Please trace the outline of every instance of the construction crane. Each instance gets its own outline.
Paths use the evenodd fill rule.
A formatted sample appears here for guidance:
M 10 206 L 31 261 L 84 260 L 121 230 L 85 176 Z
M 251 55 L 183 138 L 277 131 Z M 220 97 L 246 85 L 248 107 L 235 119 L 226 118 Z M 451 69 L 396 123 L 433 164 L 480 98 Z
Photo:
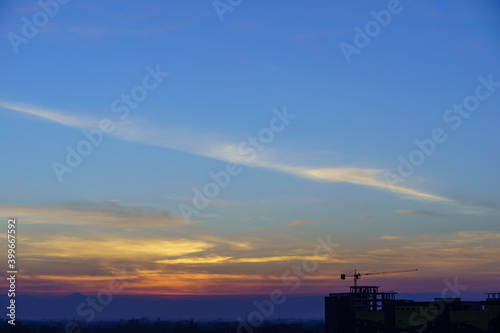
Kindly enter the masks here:
M 357 270 L 352 271 L 346 274 L 341 274 L 341 278 L 343 281 L 347 277 L 353 277 L 354 279 L 354 285 L 357 286 L 357 280 L 361 278 L 362 275 L 374 275 L 385 274 L 400 273 L 407 272 L 418 271 L 418 269 L 412 269 L 408 270 L 404 270 L 384 271 L 378 272 L 362 273 L 358 273 Z

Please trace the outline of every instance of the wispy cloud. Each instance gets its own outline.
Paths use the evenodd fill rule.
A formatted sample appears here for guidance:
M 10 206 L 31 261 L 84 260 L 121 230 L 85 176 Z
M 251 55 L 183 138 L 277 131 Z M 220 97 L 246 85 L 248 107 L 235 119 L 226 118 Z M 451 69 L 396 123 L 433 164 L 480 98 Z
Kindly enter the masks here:
M 144 258 L 173 257 L 183 256 L 194 253 L 203 252 L 215 246 L 206 242 L 186 239 L 164 240 L 156 240 L 153 242 L 149 239 L 136 239 L 132 240 L 120 238 L 92 239 L 84 239 L 77 237 L 71 237 L 58 235 L 51 238 L 41 241 L 30 239 L 30 244 L 24 251 L 24 256 L 52 258 L 55 257 L 97 259 L 102 258 L 104 253 L 106 256 L 106 260 L 128 260 Z
M 415 214 L 431 216 L 443 216 L 443 214 L 440 214 L 433 211 L 419 210 L 398 210 L 397 212 L 401 213 L 410 214 Z
M 378 237 L 382 240 L 396 240 L 404 238 L 402 237 L 404 236 L 392 235 L 384 235 L 380 237 Z
M 296 256 L 285 255 L 281 256 L 255 257 L 250 257 L 236 258 L 228 256 L 218 256 L 196 257 L 191 257 L 171 259 L 159 260 L 155 263 L 172 264 L 188 264 L 193 263 L 202 264 L 209 263 L 207 264 L 218 263 L 257 263 L 280 262 L 290 262 L 298 260 L 305 260 L 328 261 L 332 262 L 334 260 L 327 257 L 301 256 Z M 346 262 L 346 260 L 338 259 L 337 258 L 336 262 Z
M 127 207 L 123 206 L 103 203 L 102 205 L 94 206 L 86 204 L 75 205 L 77 204 L 55 207 L 17 206 L 7 205 L 0 205 L 0 216 L 4 217 L 15 216 L 23 220 L 23 224 L 49 224 L 72 225 L 85 225 L 113 227 L 155 227 L 164 226 L 185 225 L 184 221 L 180 217 L 173 216 L 164 211 L 131 206 Z
M 465 194 L 461 193 L 462 194 L 452 195 L 452 199 L 458 202 L 466 204 L 472 204 L 476 206 L 485 208 L 486 209 L 496 210 L 500 208 L 500 201 L 495 201 L 495 197 L 490 193 L 469 193 Z
M 67 126 L 86 129 L 94 127 L 98 125 L 98 119 L 94 119 L 87 117 L 78 116 L 72 115 L 66 115 L 60 112 L 55 110 L 51 110 L 30 105 L 17 103 L 8 102 L 0 99 L 0 107 L 6 109 L 18 112 L 35 116 Z
M 292 166 L 281 162 L 277 162 L 269 149 L 260 153 L 254 158 L 250 159 L 239 152 L 237 144 L 230 144 L 205 138 L 201 138 L 199 134 L 186 135 L 174 130 L 156 130 L 151 126 L 141 126 L 139 121 L 133 124 L 129 122 L 115 122 L 115 129 L 110 135 L 114 136 L 123 140 L 131 141 L 149 145 L 174 149 L 218 160 L 236 162 L 251 167 L 271 169 L 285 173 L 317 181 L 334 182 L 342 182 L 372 187 L 405 195 L 418 199 L 440 201 L 451 201 L 450 199 L 401 186 L 392 186 L 382 179 L 383 170 L 363 168 L 327 168 L 319 169 L 306 167 Z M 57 111 L 0 100 L 0 107 L 6 109 L 38 117 L 71 127 L 86 129 L 97 127 L 99 119 L 89 117 L 70 115 Z
M 421 199 L 443 201 L 452 201 L 449 199 L 400 186 L 392 186 L 383 180 L 380 179 L 384 170 L 376 169 L 350 168 L 331 168 L 329 169 L 317 169 L 301 170 L 301 174 L 314 179 L 333 182 L 344 182 L 368 186 L 374 187 L 412 196 Z
M 378 247 L 367 250 L 362 250 L 355 254 L 350 254 L 350 262 L 358 265 L 370 263 L 374 265 L 389 262 L 397 267 L 405 267 L 409 262 L 419 267 L 419 274 L 444 274 L 446 269 L 456 269 L 470 272 L 474 268 L 478 271 L 498 271 L 498 257 L 500 233 L 493 231 L 466 231 L 447 234 L 395 235 L 385 235 L 378 238 L 382 241 Z
M 298 220 L 296 221 L 295 221 L 287 223 L 287 225 L 292 226 L 302 225 L 307 224 L 311 224 L 316 222 L 312 220 Z
M 220 215 L 216 214 L 203 214 L 199 216 L 201 217 L 205 217 L 209 218 L 220 217 Z

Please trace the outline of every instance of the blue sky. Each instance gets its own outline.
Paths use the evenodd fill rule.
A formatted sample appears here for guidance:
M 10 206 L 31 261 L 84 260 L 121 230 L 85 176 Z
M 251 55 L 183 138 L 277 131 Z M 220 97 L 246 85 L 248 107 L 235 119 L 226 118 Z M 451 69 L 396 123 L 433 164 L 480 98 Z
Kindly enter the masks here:
M 374 18 L 370 11 L 387 11 L 389 1 L 356 2 L 243 2 L 219 17 L 211 2 L 150 1 L 139 4 L 131 1 L 87 2 L 73 0 L 59 6 L 58 12 L 25 43 L 12 43 L 13 34 L 23 38 L 23 17 L 30 22 L 42 9 L 36 1 L 5 1 L 0 5 L 1 55 L 0 105 L 2 166 L 0 195 L 2 216 L 18 216 L 27 249 L 24 269 L 37 281 L 45 281 L 51 292 L 88 291 L 92 286 L 75 283 L 93 269 L 106 277 L 106 269 L 126 260 L 118 255 L 98 255 L 77 244 L 144 244 L 185 247 L 184 253 L 154 252 L 140 265 L 141 251 L 130 248 L 127 257 L 138 282 L 151 272 L 150 289 L 137 282 L 130 293 L 170 293 L 158 282 L 165 278 L 162 263 L 170 262 L 177 275 L 171 281 L 181 281 L 186 272 L 205 273 L 201 289 L 179 283 L 178 293 L 223 293 L 216 281 L 221 271 L 229 282 L 245 275 L 250 282 L 235 286 L 231 293 L 261 292 L 278 283 L 283 270 L 313 250 L 316 237 L 328 234 L 341 245 L 335 258 L 323 259 L 320 278 L 311 281 L 300 291 L 326 293 L 346 286 L 329 278 L 353 269 L 422 268 L 412 279 L 422 282 L 414 287 L 404 286 L 405 277 L 387 284 L 423 291 L 440 290 L 443 278 L 459 276 L 468 281 L 471 289 L 492 285 L 492 276 L 498 272 L 498 252 L 500 200 L 498 171 L 500 86 L 484 87 L 484 81 L 500 82 L 499 43 L 500 7 L 494 1 L 462 2 L 401 1 L 388 23 L 348 63 L 339 45 L 343 42 L 355 46 L 355 26 L 363 30 Z M 193 204 L 194 188 L 201 189 L 212 180 L 208 173 L 224 171 L 229 161 L 241 162 L 243 170 L 186 224 L 179 207 Z M 82 131 L 97 130 L 101 119 L 110 119 L 115 127 L 71 173 L 65 173 L 60 182 L 53 169 L 53 162 L 65 163 L 67 145 L 73 149 L 86 138 Z M 399 155 L 407 159 L 417 147 L 414 141 L 430 139 L 435 128 L 442 129 L 447 141 L 435 145 L 435 151 L 392 191 L 384 176 L 389 172 L 398 176 Z M 284 110 L 295 117 L 250 161 L 236 147 L 270 126 L 270 121 Z M 122 121 L 111 103 L 139 87 L 150 71 L 169 72 Z M 443 117 L 448 109 L 474 95 L 481 84 L 480 92 L 487 95 L 456 130 Z M 241 263 L 244 258 L 260 258 L 252 270 Z M 78 262 L 84 266 L 78 274 L 63 265 Z M 54 275 L 67 278 L 65 287 L 54 284 Z M 55 268 L 52 273 L 34 263 L 45 262 Z

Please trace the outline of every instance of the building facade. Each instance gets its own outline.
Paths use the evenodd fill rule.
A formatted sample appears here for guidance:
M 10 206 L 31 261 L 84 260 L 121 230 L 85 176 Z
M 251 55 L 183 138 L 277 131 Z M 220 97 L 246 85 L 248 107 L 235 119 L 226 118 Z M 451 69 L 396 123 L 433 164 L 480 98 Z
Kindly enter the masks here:
M 436 298 L 431 302 L 416 302 L 409 300 L 395 300 L 395 292 L 387 293 L 379 292 L 377 286 L 357 286 L 351 288 L 349 293 L 333 293 L 325 297 L 325 333 L 351 333 L 355 332 L 386 333 L 441 332 L 466 333 L 483 332 L 500 333 L 500 293 L 488 293 L 485 301 L 463 301 L 459 298 Z

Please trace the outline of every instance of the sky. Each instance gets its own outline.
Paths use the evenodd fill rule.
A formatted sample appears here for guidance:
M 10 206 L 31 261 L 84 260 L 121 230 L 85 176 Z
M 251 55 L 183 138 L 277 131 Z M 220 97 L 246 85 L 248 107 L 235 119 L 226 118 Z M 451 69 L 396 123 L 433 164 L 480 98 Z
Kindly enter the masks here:
M 0 5 L 0 159 L 0 218 L 17 218 L 17 265 L 20 272 L 19 293 L 60 295 L 97 292 L 121 276 L 127 283 L 120 294 L 177 295 L 207 295 L 268 294 L 277 289 L 290 294 L 324 294 L 347 291 L 353 281 L 341 281 L 340 274 L 357 270 L 364 273 L 418 268 L 418 272 L 364 276 L 360 282 L 406 293 L 441 292 L 451 280 L 476 293 L 498 291 L 500 240 L 499 114 L 500 98 L 500 7 L 496 1 L 303 1 L 107 1 L 4 1 Z M 0 247 L 7 253 L 7 222 L 0 231 Z

